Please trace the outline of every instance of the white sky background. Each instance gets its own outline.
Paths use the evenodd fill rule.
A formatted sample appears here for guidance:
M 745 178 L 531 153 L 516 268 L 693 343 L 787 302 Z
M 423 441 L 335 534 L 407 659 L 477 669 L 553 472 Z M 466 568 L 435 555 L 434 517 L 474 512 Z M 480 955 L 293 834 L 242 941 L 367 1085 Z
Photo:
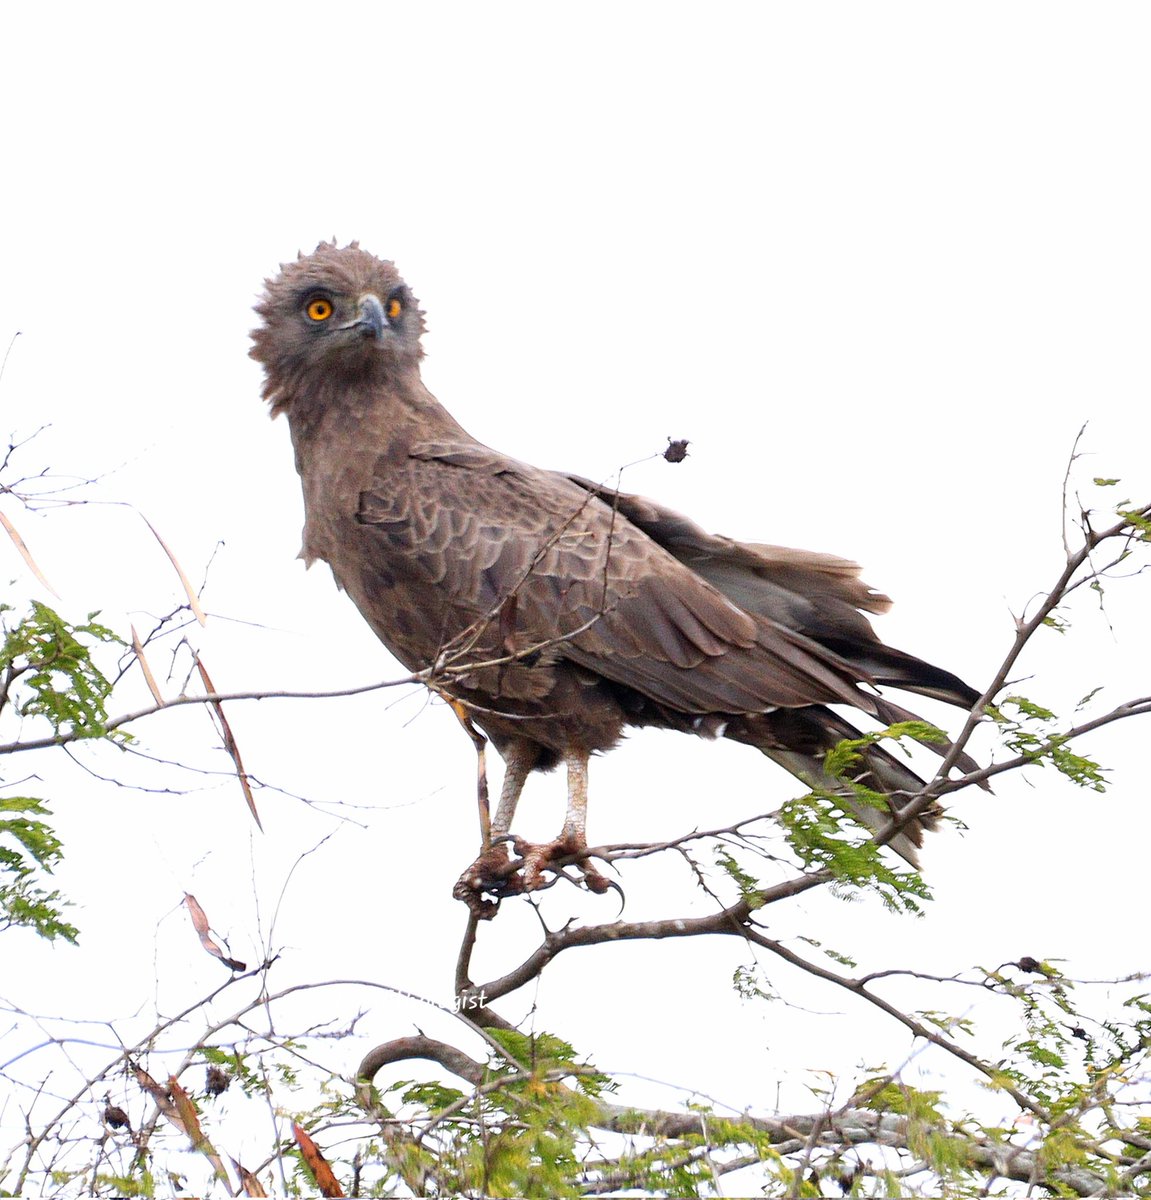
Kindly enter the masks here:
M 1089 420 L 1074 478 L 1086 493 L 1094 474 L 1124 479 L 1103 501 L 1151 496 L 1146 427 L 1151 263 L 1151 13 L 1144 5 L 982 4 L 627 5 L 280 6 L 8 6 L 0 23 L 2 265 L 0 339 L 20 330 L 0 390 L 0 434 L 50 425 L 16 465 L 102 479 L 86 496 L 131 504 L 153 522 L 197 581 L 219 543 L 202 600 L 213 619 L 189 633 L 220 689 L 336 688 L 400 675 L 327 573 L 295 562 L 303 513 L 284 422 L 268 422 L 247 350 L 253 299 L 279 262 L 333 234 L 395 260 L 427 311 L 425 382 L 474 435 L 518 457 L 602 479 L 686 436 L 691 457 L 629 466 L 622 480 L 724 534 L 838 552 L 866 564 L 865 578 L 897 602 L 880 635 L 983 686 L 1010 643 L 1013 616 L 1060 571 L 1060 487 L 1076 431 Z M 255 963 L 292 863 L 327 837 L 288 882 L 271 944 L 283 954 L 274 983 L 354 975 L 448 1001 L 464 911 L 449 890 L 476 850 L 472 752 L 449 713 L 412 690 L 351 700 L 232 705 L 229 715 L 251 773 L 321 804 L 258 792 L 266 833 L 255 834 L 235 781 L 146 771 L 110 752 L 77 755 L 100 773 L 193 792 L 168 796 L 100 784 L 56 756 L 10 762 L 8 778 L 51 800 L 68 858 L 58 877 L 83 934 L 76 950 L 5 934 L 0 995 L 25 1009 L 97 1020 L 176 1010 L 224 978 L 175 906 L 191 890 L 239 957 Z M 933 838 L 924 859 L 937 902 L 922 922 L 812 896 L 770 915 L 774 933 L 806 932 L 875 965 L 951 971 L 1029 956 L 1066 958 L 1073 974 L 1095 977 L 1148 968 L 1127 923 L 1145 913 L 1146 725 L 1127 724 L 1083 746 L 1115 769 L 1106 798 L 1044 776 L 955 801 L 969 832 Z M 540 989 L 499 1006 L 572 1040 L 606 1069 L 666 1079 L 737 1106 L 772 1107 L 778 1079 L 906 1058 L 908 1040 L 837 995 L 815 993 L 769 962 L 783 994 L 816 1012 L 742 1005 L 728 981 L 749 952 L 733 938 L 574 953 L 554 963 Z M 751 750 L 644 733 L 592 768 L 591 841 L 670 837 L 776 806 L 797 786 Z M 181 602 L 178 584 L 147 529 L 128 508 L 91 505 L 35 516 L 4 502 L 74 620 L 97 608 L 121 631 Z M 1148 693 L 1147 587 L 1142 580 L 1108 593 L 1109 625 L 1084 602 L 1071 635 L 1041 637 L 1024 664 L 1026 694 L 1063 712 L 1100 681 L 1113 702 Z M 205 712 L 166 713 L 138 730 L 147 748 L 228 770 Z M 449 1038 L 424 1009 L 348 993 L 320 1010 L 336 1022 L 369 1005 L 364 1045 L 423 1028 Z M 699 911 L 689 877 L 636 869 L 625 875 L 629 918 Z M 520 901 L 484 932 L 477 968 L 499 974 L 535 943 L 535 920 Z M 559 827 L 562 781 L 533 781 L 521 810 L 521 831 L 545 837 Z M 554 889 L 544 904 L 552 922 L 610 920 L 616 902 Z M 38 594 L 13 550 L 0 549 L 15 595 Z M 361 1045 L 329 1058 L 351 1072 Z M 136 676 L 120 707 L 148 698 Z M 921 991 L 923 1008 L 962 1002 Z M 637 1104 L 669 1098 L 635 1084 Z

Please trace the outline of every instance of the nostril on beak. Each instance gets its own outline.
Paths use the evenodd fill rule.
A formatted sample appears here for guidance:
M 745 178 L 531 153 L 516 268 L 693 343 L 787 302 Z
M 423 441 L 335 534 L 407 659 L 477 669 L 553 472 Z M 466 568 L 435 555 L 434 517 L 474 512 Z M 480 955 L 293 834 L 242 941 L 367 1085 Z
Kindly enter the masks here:
M 362 297 L 359 304 L 359 318 L 356 324 L 356 328 L 364 338 L 373 338 L 377 339 L 381 337 L 387 324 L 382 303 L 375 295 L 369 294 Z

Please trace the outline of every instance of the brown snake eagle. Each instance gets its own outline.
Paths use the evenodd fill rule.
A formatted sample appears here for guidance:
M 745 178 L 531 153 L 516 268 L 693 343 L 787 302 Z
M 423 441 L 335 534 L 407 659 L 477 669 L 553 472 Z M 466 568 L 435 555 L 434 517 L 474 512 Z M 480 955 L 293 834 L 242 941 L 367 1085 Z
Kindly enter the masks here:
M 478 910 L 482 894 L 533 890 L 562 862 L 578 861 L 588 886 L 601 892 L 608 882 L 585 862 L 588 756 L 613 748 L 627 727 L 653 726 L 753 745 L 809 785 L 852 793 L 822 769 L 823 755 L 841 739 L 861 736 L 829 704 L 849 704 L 885 724 L 912 717 L 876 690 L 887 685 L 971 708 L 979 695 L 956 676 L 881 643 L 863 613 L 882 613 L 891 603 L 859 580 L 857 565 L 834 556 L 715 537 L 652 501 L 515 460 L 474 440 L 425 388 L 420 375 L 422 312 L 395 266 L 357 247 L 324 243 L 268 281 L 250 354 L 265 370 L 264 396 L 289 422 L 305 505 L 302 558 L 323 559 L 385 646 L 412 672 L 436 668 L 431 682 L 492 739 L 507 767 L 489 844 L 456 890 Z M 510 871 L 507 843 L 519 795 L 529 774 L 564 763 L 569 806 L 560 836 L 544 846 L 514 842 L 519 859 Z M 856 780 L 887 795 L 894 812 L 923 782 L 903 763 L 875 745 L 863 751 Z M 929 809 L 899 831 L 890 845 L 909 861 L 938 813 Z M 857 806 L 858 815 L 875 828 L 887 823 L 886 814 Z

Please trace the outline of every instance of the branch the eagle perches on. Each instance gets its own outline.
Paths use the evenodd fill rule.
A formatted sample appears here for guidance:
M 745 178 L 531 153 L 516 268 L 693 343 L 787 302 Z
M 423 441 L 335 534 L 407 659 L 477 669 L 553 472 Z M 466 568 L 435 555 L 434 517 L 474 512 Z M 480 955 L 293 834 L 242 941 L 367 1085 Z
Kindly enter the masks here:
M 504 1087 L 533 1068 L 484 1031 L 514 1031 L 516 1027 L 498 1013 L 499 1001 L 534 981 L 561 952 L 617 942 L 697 937 L 705 934 L 737 937 L 833 987 L 842 989 L 903 1025 L 914 1038 L 935 1045 L 1011 1096 L 1022 1111 L 1048 1126 L 1058 1123 L 1057 1114 L 1022 1087 L 1011 1084 L 996 1065 L 982 1060 L 939 1027 L 907 1014 L 880 993 L 880 984 L 898 971 L 852 978 L 804 957 L 766 932 L 761 912 L 778 901 L 838 881 L 834 867 L 797 871 L 778 883 L 749 890 L 705 915 L 577 926 L 572 920 L 555 930 L 545 926 L 537 948 L 502 974 L 476 983 L 471 962 L 483 921 L 471 911 L 457 958 L 455 989 L 461 1021 L 493 1048 L 505 1071 L 496 1072 L 458 1047 L 422 1035 L 388 1040 L 367 1053 L 358 1070 L 365 1111 L 387 1121 L 369 1085 L 389 1065 L 416 1058 L 432 1060 L 470 1085 L 474 1093 Z M 948 773 L 980 723 L 978 713 L 999 698 L 1023 650 L 1069 596 L 1084 586 L 1108 578 L 1151 533 L 1151 504 L 1124 510 L 1119 520 L 1095 530 L 1087 513 L 1081 517 L 1082 545 L 1068 552 L 1058 579 L 1031 612 L 1017 619 L 1013 643 L 923 795 L 908 797 L 908 810 L 1037 763 L 1051 760 L 1073 740 L 1130 717 L 1151 714 L 1151 695 L 1134 698 L 1027 744 L 1003 759 L 954 778 Z M 906 1120 L 864 1109 L 855 1098 L 834 1112 L 774 1118 L 745 1118 L 783 1153 L 824 1135 L 841 1145 L 856 1139 L 908 1149 Z M 1099 1194 L 1107 1181 L 1095 1172 L 1042 1164 L 1031 1150 L 974 1141 L 962 1146 L 967 1159 L 1007 1178 L 1031 1182 L 1042 1180 L 1080 1195 Z M 607 863 L 666 852 L 683 853 L 693 843 L 736 841 L 750 846 L 755 822 L 771 820 L 768 813 L 721 828 L 694 832 L 663 843 L 593 847 L 589 852 Z M 641 1132 L 668 1137 L 699 1127 L 696 1113 L 647 1113 L 602 1103 L 591 1118 L 595 1128 L 616 1132 Z M 558 1088 L 572 1073 L 568 1067 L 542 1080 Z M 483 741 L 473 729 L 481 764 Z M 892 833 L 904 814 L 891 818 Z M 888 830 L 881 830 L 874 840 L 881 843 Z M 733 1159 L 732 1170 L 747 1164 Z

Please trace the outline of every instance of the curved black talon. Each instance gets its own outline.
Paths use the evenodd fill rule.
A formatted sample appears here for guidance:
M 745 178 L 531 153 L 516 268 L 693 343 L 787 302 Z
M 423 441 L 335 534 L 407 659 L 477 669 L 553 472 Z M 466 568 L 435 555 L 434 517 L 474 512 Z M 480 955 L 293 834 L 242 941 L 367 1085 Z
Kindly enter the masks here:
M 608 889 L 615 891 L 620 896 L 620 907 L 616 915 L 615 920 L 621 917 L 626 906 L 626 895 L 620 884 L 612 880 L 605 879 Z

